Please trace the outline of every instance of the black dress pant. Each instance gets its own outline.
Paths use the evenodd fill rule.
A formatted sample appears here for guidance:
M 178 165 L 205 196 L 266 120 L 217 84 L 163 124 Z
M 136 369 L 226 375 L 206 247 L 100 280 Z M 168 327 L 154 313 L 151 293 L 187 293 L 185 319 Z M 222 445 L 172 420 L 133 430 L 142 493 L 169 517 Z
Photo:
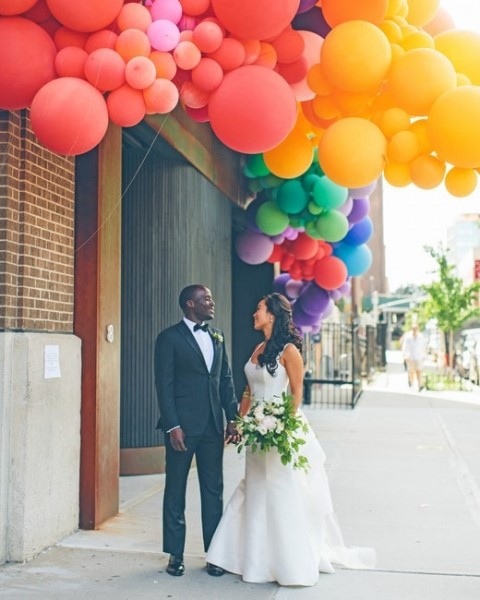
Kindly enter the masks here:
M 166 439 L 166 472 L 163 505 L 163 551 L 170 554 L 182 555 L 184 551 L 186 534 L 185 507 L 187 480 L 192 461 L 195 455 L 201 498 L 201 514 L 204 548 L 206 552 L 223 512 L 223 457 L 224 441 L 223 434 L 219 434 L 211 419 L 206 430 L 201 436 L 186 436 L 185 443 L 187 450 L 183 452 L 174 451 L 171 445 L 167 434 Z

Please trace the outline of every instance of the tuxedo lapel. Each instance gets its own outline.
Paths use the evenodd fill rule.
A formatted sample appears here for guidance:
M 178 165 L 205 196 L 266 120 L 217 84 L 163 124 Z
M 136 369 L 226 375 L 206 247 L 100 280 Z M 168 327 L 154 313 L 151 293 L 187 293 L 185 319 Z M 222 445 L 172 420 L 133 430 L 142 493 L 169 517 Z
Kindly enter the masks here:
M 179 324 L 179 329 L 181 333 L 192 349 L 197 355 L 207 370 L 207 366 L 201 349 L 194 336 L 183 320 Z M 215 347 L 214 349 L 214 361 L 215 359 Z

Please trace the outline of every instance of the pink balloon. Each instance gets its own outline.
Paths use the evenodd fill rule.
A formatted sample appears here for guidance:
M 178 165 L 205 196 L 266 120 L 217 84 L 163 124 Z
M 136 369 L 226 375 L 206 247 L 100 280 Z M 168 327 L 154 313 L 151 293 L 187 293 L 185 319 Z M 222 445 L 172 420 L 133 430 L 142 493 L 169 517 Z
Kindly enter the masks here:
M 239 152 L 248 153 L 261 153 L 276 147 L 292 130 L 296 120 L 297 105 L 291 88 L 279 74 L 264 67 L 251 65 L 241 67 L 226 74 L 220 85 L 212 94 L 209 101 L 209 111 L 211 127 L 219 139 L 227 146 Z
M 180 32 L 177 26 L 171 21 L 163 19 L 160 19 L 155 21 L 148 27 L 147 34 L 153 48 L 162 51 L 171 51 L 176 47 L 180 40 Z
M 311 89 L 307 82 L 308 70 L 314 65 L 320 63 L 320 52 L 324 39 L 319 35 L 313 32 L 304 30 L 300 30 L 297 32 L 301 34 L 305 45 L 303 53 L 303 57 L 306 62 L 307 68 L 307 75 L 301 81 L 291 84 L 292 89 L 297 100 L 300 101 L 306 101 L 314 98 L 316 94 Z
M 161 19 L 165 19 L 177 24 L 178 24 L 182 16 L 183 12 L 181 3 L 177 0 L 155 0 L 150 7 L 150 11 L 153 21 Z

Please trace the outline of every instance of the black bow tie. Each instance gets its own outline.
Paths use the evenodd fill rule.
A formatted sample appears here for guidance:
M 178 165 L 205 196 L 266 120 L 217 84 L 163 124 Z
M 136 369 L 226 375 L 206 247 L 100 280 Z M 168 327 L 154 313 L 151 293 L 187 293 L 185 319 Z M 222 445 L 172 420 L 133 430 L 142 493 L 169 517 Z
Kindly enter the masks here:
M 194 331 L 202 330 L 205 332 L 209 331 L 208 330 L 208 324 L 206 323 L 202 325 L 198 324 L 195 324 L 193 330 L 194 328 Z

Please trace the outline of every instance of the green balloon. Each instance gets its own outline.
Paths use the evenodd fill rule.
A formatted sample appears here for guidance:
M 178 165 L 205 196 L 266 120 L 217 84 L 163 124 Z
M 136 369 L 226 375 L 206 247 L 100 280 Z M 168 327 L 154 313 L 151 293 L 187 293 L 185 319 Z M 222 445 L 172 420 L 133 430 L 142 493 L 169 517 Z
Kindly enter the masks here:
M 321 235 L 319 233 L 316 227 L 316 222 L 314 221 L 310 221 L 305 224 L 305 231 L 308 235 L 314 239 L 323 239 Z
M 347 201 L 348 193 L 348 189 L 344 187 L 340 186 L 324 176 L 317 180 L 312 190 L 312 196 L 315 203 L 319 206 L 327 210 L 330 210 L 338 208 Z
M 328 242 L 338 242 L 344 238 L 348 231 L 349 225 L 347 217 L 338 211 L 334 210 L 326 211 L 319 216 L 316 222 L 316 228 L 321 238 Z
M 279 208 L 275 201 L 270 200 L 260 205 L 255 218 L 258 228 L 264 233 L 271 236 L 277 235 L 283 232 L 289 225 L 289 218 L 287 214 Z
M 271 173 L 267 175 L 260 178 L 260 182 L 263 188 L 266 189 L 274 188 L 280 186 L 281 184 L 284 180 L 275 175 Z
M 308 203 L 308 197 L 307 193 L 299 179 L 293 179 L 284 182 L 278 189 L 277 202 L 280 208 L 285 212 L 291 214 L 297 214 L 303 211 Z
M 315 202 L 311 201 L 308 205 L 308 211 L 313 215 L 320 215 L 324 210 L 324 209 L 317 205 Z
M 264 161 L 263 154 L 255 154 L 251 155 L 247 155 L 246 161 L 246 165 L 249 171 L 254 174 L 254 176 L 262 177 L 270 174 L 270 171 Z

